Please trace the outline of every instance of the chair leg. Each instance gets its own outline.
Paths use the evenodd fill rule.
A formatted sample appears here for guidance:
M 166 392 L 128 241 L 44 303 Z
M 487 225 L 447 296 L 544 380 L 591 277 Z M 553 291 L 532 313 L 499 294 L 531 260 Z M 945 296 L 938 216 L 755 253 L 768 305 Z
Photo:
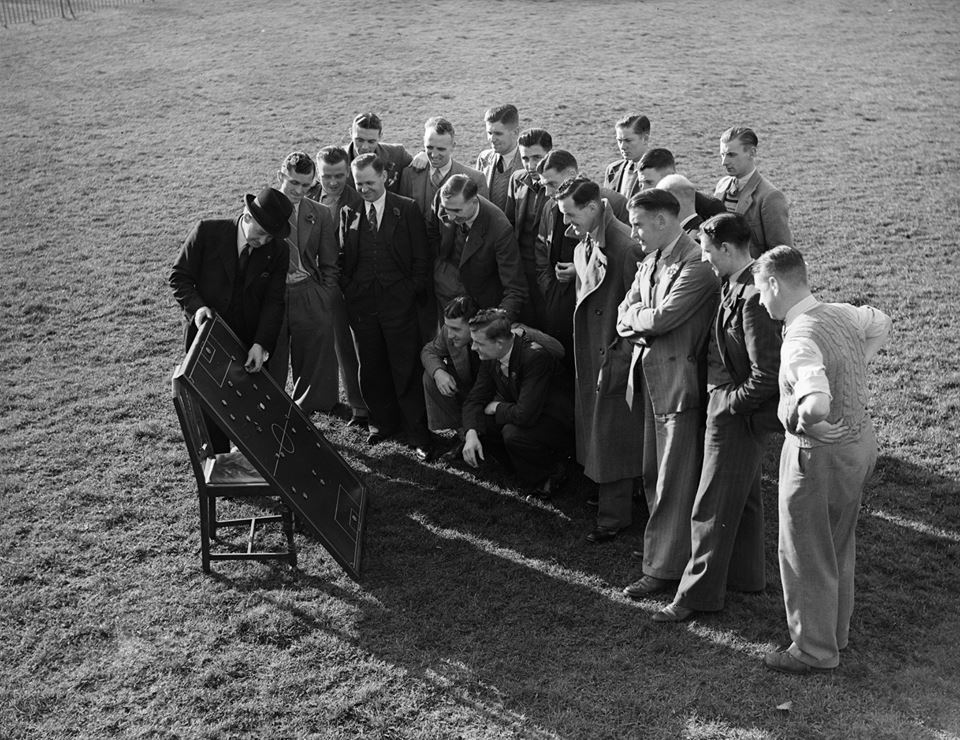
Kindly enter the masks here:
M 283 526 L 286 533 L 289 559 L 292 570 L 297 568 L 297 554 L 294 537 L 294 516 L 290 507 L 284 505 L 282 510 L 283 518 Z
M 205 492 L 201 490 L 199 494 L 200 524 L 202 569 L 204 573 L 210 574 L 210 520 L 211 506 L 213 503 L 213 497 L 208 497 Z

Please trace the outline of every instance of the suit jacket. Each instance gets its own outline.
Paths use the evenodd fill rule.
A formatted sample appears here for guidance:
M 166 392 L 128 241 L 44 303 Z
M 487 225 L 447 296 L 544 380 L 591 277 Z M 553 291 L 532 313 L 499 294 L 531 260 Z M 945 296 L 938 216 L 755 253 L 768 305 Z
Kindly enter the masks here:
M 388 246 L 408 282 L 411 295 L 422 293 L 429 288 L 429 256 L 425 226 L 421 213 L 412 200 L 388 191 L 378 229 L 378 239 Z M 342 266 L 341 283 L 345 296 L 350 297 L 352 283 L 359 260 L 359 231 L 365 201 L 358 209 L 345 204 L 340 209 L 339 238 L 342 251 Z
M 718 279 L 711 266 L 701 260 L 701 248 L 684 232 L 669 256 L 661 258 L 664 266 L 658 279 L 653 281 L 655 254 L 649 254 L 640 265 L 630 289 L 618 309 L 618 333 L 634 342 L 631 370 L 631 379 L 637 363 L 641 363 L 643 375 L 656 414 L 676 413 L 703 407 L 706 399 L 706 359 L 707 343 L 719 296 Z M 632 400 L 633 387 L 628 390 L 628 398 Z
M 479 196 L 479 212 L 466 239 L 458 265 L 453 265 L 448 258 L 453 252 L 456 236 L 456 226 L 435 218 L 427 227 L 431 246 L 431 254 L 436 256 L 434 267 L 434 289 L 442 306 L 462 291 L 473 297 L 481 308 L 501 307 L 508 312 L 512 321 L 517 319 L 527 295 L 526 280 L 522 270 L 518 246 L 511 224 L 503 213 L 486 198 Z
M 605 203 L 601 215 L 603 225 L 599 239 L 588 262 L 583 240 L 577 245 L 574 258 L 577 269 L 575 310 L 573 315 L 574 349 L 576 377 L 576 442 L 577 460 L 584 468 L 584 474 L 596 483 L 605 483 L 642 475 L 642 455 L 643 419 L 641 414 L 632 412 L 625 399 L 631 365 L 632 345 L 617 334 L 617 308 L 632 283 L 642 252 L 628 227 L 615 218 L 611 208 Z
M 168 280 L 174 295 L 184 314 L 186 348 L 190 346 L 197 332 L 192 316 L 205 305 L 220 314 L 241 340 L 249 345 L 259 344 L 269 353 L 273 353 L 284 315 L 286 279 L 289 257 L 287 241 L 270 241 L 250 253 L 241 295 L 241 306 L 230 312 L 235 280 L 238 276 L 237 230 L 239 219 L 200 220 L 185 240 Z
M 304 198 L 300 201 L 297 225 L 297 245 L 288 244 L 288 248 L 299 248 L 302 267 L 310 273 L 319 284 L 328 287 L 338 287 L 339 269 L 339 249 L 336 231 L 330 209 L 323 205 L 308 198 Z
M 697 191 L 695 194 L 695 204 L 694 208 L 696 213 L 700 218 L 701 222 L 709 219 L 710 217 L 724 213 L 726 210 L 721 199 Z
M 607 165 L 605 171 L 602 185 L 622 195 L 621 188 L 624 177 L 627 176 L 627 170 L 628 160 L 620 159 Z M 634 163 L 634 169 L 631 175 L 633 182 L 629 194 L 625 196 L 628 199 L 640 191 L 640 186 L 638 174 L 636 170 L 636 163 Z
M 507 193 L 507 204 L 505 213 L 513 226 L 516 236 L 520 236 L 529 200 L 534 197 L 540 201 L 540 206 L 537 210 L 537 217 L 538 227 L 544 204 L 548 199 L 541 185 L 534 189 L 533 176 L 524 169 L 512 173 Z
M 398 193 L 413 199 L 420 208 L 427 222 L 436 217 L 435 200 L 440 189 L 447 180 L 454 175 L 461 174 L 465 175 L 476 184 L 480 195 L 487 198 L 488 192 L 487 182 L 484 175 L 477 170 L 453 160 L 449 171 L 441 180 L 436 189 L 433 188 L 430 178 L 431 171 L 430 167 L 419 170 L 407 167 L 402 171 Z
M 483 151 L 479 154 L 474 168 L 481 171 L 486 179 L 488 190 L 492 185 L 495 165 L 498 154 L 491 148 Z M 508 175 L 517 170 L 523 169 L 522 161 L 518 145 L 514 156 L 510 163 L 506 166 L 505 171 Z
M 760 432 L 780 429 L 777 413 L 779 394 L 778 377 L 780 362 L 781 334 L 781 322 L 773 320 L 759 302 L 759 292 L 754 285 L 752 274 L 747 268 L 720 303 L 711 333 L 710 352 L 711 366 L 719 361 L 732 382 L 711 387 L 708 412 L 712 414 L 723 413 L 752 416 L 751 422 Z
M 788 223 L 788 208 L 784 195 L 756 170 L 739 193 L 736 212 L 743 215 L 750 224 L 753 243 L 751 253 L 755 257 L 771 248 L 782 244 L 793 246 L 792 236 Z M 729 176 L 721 179 L 716 186 L 714 195 L 721 199 L 735 179 Z
M 388 190 L 395 193 L 399 190 L 402 171 L 411 163 L 413 158 L 402 144 L 379 142 L 374 153 L 384 162 L 386 176 L 386 186 Z M 346 149 L 350 163 L 356 158 L 357 154 L 352 142 L 344 148 Z M 355 188 L 352 172 L 352 168 L 348 168 L 347 183 L 350 187 Z
M 432 377 L 438 369 L 444 369 L 456 378 L 460 392 L 467 395 L 475 380 L 475 374 L 471 369 L 470 346 L 457 347 L 451 343 L 446 325 L 444 325 L 435 337 L 424 345 L 420 355 L 422 364 L 427 374 Z M 526 336 L 532 341 L 540 345 L 558 359 L 562 359 L 565 352 L 563 346 L 554 338 L 536 329 L 517 323 L 512 330 L 516 336 Z
M 524 335 L 515 338 L 509 364 L 509 377 L 502 376 L 499 359 L 482 361 L 474 384 L 463 405 L 463 425 L 465 429 L 474 429 L 481 433 L 487 428 L 484 408 L 491 401 L 501 401 L 493 417 L 497 425 L 513 424 L 519 427 L 530 427 L 545 416 L 569 428 L 573 427 L 573 402 L 568 389 L 564 388 L 563 377 L 556 358 L 542 346 Z

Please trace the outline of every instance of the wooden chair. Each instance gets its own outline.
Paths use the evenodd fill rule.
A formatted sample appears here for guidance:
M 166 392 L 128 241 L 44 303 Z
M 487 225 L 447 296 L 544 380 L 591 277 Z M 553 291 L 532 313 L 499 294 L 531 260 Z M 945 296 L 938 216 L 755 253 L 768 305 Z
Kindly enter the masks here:
M 197 484 L 199 496 L 202 568 L 205 573 L 210 573 L 210 560 L 247 560 L 262 561 L 286 559 L 294 569 L 298 564 L 293 532 L 293 514 L 289 507 L 280 499 L 280 514 L 230 519 L 217 519 L 217 499 L 225 497 L 238 498 L 277 498 L 278 494 L 249 464 L 240 453 L 214 453 L 201 407 L 191 391 L 182 381 L 173 377 L 173 399 Z M 286 551 L 268 551 L 254 550 L 257 530 L 261 525 L 280 522 L 287 541 Z M 211 540 L 217 540 L 217 529 L 245 527 L 249 530 L 246 551 L 211 551 Z

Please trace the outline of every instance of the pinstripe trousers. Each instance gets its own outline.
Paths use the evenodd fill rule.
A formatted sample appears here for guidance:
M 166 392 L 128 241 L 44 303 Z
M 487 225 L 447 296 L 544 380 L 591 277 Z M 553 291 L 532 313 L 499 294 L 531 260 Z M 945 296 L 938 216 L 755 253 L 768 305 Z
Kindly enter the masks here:
M 643 573 L 660 579 L 676 580 L 681 578 L 691 554 L 691 512 L 697 491 L 703 454 L 704 432 L 704 411 L 698 408 L 670 414 L 655 415 L 646 381 L 641 379 L 640 392 L 644 404 L 643 487 L 649 513 L 649 517 L 644 534 L 643 557 Z
M 847 646 L 854 599 L 855 528 L 864 486 L 872 474 L 877 456 L 877 443 L 872 424 L 868 418 L 860 438 L 852 442 L 811 448 L 800 447 L 793 435 L 786 435 L 781 455 L 779 489 L 779 560 L 788 628 L 793 642 L 787 651 L 800 661 L 819 668 L 833 668 L 839 664 L 839 651 Z

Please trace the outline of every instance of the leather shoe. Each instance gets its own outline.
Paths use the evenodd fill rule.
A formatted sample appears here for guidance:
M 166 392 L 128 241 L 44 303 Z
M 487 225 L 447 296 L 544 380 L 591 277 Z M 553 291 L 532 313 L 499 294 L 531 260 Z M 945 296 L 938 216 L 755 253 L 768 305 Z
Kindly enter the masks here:
M 384 441 L 388 438 L 388 435 L 380 431 L 374 431 L 368 435 L 366 440 L 367 444 L 372 446 L 380 443 Z
M 367 428 L 369 423 L 369 417 L 365 415 L 358 415 L 355 411 L 347 424 L 348 427 L 360 427 Z
M 812 666 L 797 659 L 785 650 L 769 652 L 764 657 L 764 665 L 774 671 L 796 675 L 803 675 L 811 673 L 826 673 L 834 671 L 836 668 L 821 668 Z
M 638 599 L 669 590 L 677 581 L 662 579 L 648 575 L 644 575 L 638 580 L 623 589 L 623 593 L 629 597 L 634 599 Z
M 675 603 L 672 603 L 652 615 L 653 622 L 682 622 L 692 617 L 696 611 Z
M 416 456 L 419 461 L 424 463 L 433 461 L 436 457 L 436 452 L 434 446 L 428 443 L 426 444 L 419 444 L 414 447 L 414 451 Z
M 597 526 L 585 536 L 587 541 L 596 544 L 600 544 L 611 541 L 616 538 L 619 531 L 619 529 L 600 526 Z

